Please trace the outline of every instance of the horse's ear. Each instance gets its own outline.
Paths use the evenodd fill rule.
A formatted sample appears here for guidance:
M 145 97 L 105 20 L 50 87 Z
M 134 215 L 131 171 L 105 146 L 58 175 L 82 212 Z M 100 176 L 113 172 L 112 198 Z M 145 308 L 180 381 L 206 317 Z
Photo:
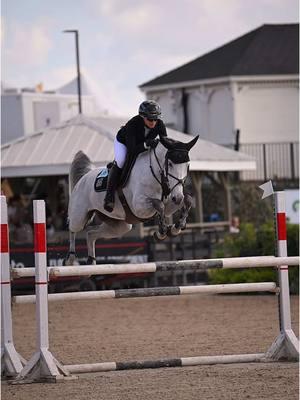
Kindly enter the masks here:
M 161 136 L 160 139 L 160 141 L 165 148 L 169 150 L 172 150 L 174 147 L 174 143 L 170 142 L 168 138 L 163 136 Z
M 191 151 L 190 150 L 196 143 L 199 138 L 199 135 L 196 136 L 196 137 L 189 142 L 185 144 L 187 151 Z

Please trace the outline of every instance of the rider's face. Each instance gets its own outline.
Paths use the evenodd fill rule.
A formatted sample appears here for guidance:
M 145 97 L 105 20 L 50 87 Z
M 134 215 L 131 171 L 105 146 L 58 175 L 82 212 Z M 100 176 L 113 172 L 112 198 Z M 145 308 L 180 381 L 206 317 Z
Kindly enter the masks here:
M 144 122 L 147 127 L 151 129 L 153 129 L 155 126 L 157 122 L 157 120 L 151 120 L 145 117 L 143 118 L 144 120 Z

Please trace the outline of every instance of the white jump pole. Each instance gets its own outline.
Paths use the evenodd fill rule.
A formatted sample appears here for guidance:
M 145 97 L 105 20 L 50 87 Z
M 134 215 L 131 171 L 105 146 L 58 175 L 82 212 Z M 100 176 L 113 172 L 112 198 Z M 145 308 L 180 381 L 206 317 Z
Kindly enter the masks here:
M 217 259 L 209 259 L 169 261 L 143 263 L 137 264 L 112 264 L 90 265 L 69 266 L 57 267 L 47 267 L 50 278 L 66 276 L 81 276 L 114 274 L 127 273 L 149 273 L 170 271 L 190 269 L 196 271 L 202 271 L 212 269 L 226 269 L 274 267 L 285 264 L 299 266 L 300 259 L 298 256 L 290 257 L 260 256 L 252 256 L 250 257 L 240 257 Z M 28 267 L 24 268 L 12 268 L 12 278 L 18 278 L 35 276 L 35 268 Z
M 18 354 L 13 343 L 12 326 L 11 294 L 11 281 L 10 270 L 9 247 L 9 238 L 8 219 L 6 197 L 1 195 L 1 239 L 0 243 L 1 263 L 1 374 L 6 377 L 14 377 L 22 370 L 23 365 L 26 361 Z
M 110 298 L 118 299 L 144 297 L 191 295 L 210 294 L 233 293 L 269 292 L 277 292 L 276 283 L 272 282 L 260 282 L 256 283 L 223 284 L 213 285 L 203 285 L 183 286 L 161 287 L 134 289 L 122 289 L 112 290 L 90 291 L 48 294 L 48 301 L 51 302 L 59 301 L 88 300 L 98 300 Z M 13 299 L 16 304 L 22 304 L 35 303 L 37 297 L 34 295 L 26 295 L 22 296 L 17 296 Z
M 71 366 L 64 367 L 57 362 L 48 349 L 49 344 L 48 335 L 48 322 L 47 283 L 48 283 L 46 259 L 45 220 L 45 209 L 44 202 L 39 202 L 40 210 L 44 217 L 40 221 L 36 216 L 38 212 L 34 211 L 35 223 L 35 249 L 36 255 L 35 259 L 36 265 L 37 328 L 39 333 L 37 344 L 38 350 L 26 366 L 18 376 L 24 380 L 30 376 L 31 380 L 43 380 L 49 378 L 57 380 L 57 378 L 62 377 L 70 372 L 75 372 L 76 368 L 72 370 Z M 280 314 L 282 330 L 280 335 L 265 354 L 247 355 L 239 355 L 227 356 L 234 358 L 214 359 L 210 359 L 208 363 L 229 362 L 248 362 L 283 359 L 294 360 L 299 356 L 298 341 L 291 328 L 291 324 L 288 281 L 287 276 L 288 271 L 286 266 L 279 267 L 281 291 L 280 293 L 281 307 L 281 312 Z M 277 226 L 278 240 L 280 245 L 284 247 L 279 241 L 286 240 L 286 235 L 281 234 L 285 230 L 281 224 L 286 215 L 277 217 Z M 192 363 L 187 359 L 183 359 L 182 365 L 193 365 L 207 363 L 207 360 L 202 360 L 202 357 L 195 357 Z M 131 369 L 131 367 L 139 366 L 140 362 L 134 362 L 132 366 L 122 362 L 116 369 Z M 159 366 L 168 366 L 170 360 L 166 360 L 162 363 L 159 359 L 158 362 L 150 362 L 151 368 Z M 109 364 L 112 369 L 112 363 L 102 363 L 99 370 L 107 370 L 102 366 Z M 43 224 L 42 235 L 39 233 L 38 224 Z M 285 252 L 277 254 L 287 260 L 285 246 Z M 142 363 L 144 368 L 149 368 L 149 364 L 147 361 Z M 174 363 L 174 366 L 179 366 L 177 358 Z M 225 268 L 224 264 L 213 267 Z M 168 263 L 162 267 L 169 269 Z M 34 204 L 35 210 L 38 204 Z M 82 366 L 77 370 L 81 370 Z
M 290 299 L 289 283 L 288 268 L 288 264 L 278 265 L 278 276 L 280 291 L 279 299 L 280 319 L 280 333 L 266 354 L 266 357 L 274 360 L 281 359 L 295 360 L 299 359 L 299 342 L 292 329 L 291 322 Z M 277 248 L 277 257 L 287 257 L 287 235 L 286 222 L 285 199 L 285 195 L 284 191 L 273 191 L 272 182 L 270 181 L 260 186 L 264 191 L 263 198 L 273 195 L 274 203 L 274 217 L 276 230 Z
M 33 200 L 34 229 L 34 240 L 35 262 L 36 273 L 35 277 L 36 305 L 37 343 L 37 348 L 36 352 L 19 374 L 16 379 L 15 383 L 26 383 L 34 381 L 56 381 L 71 374 L 57 361 L 49 350 L 48 317 L 48 287 L 46 241 L 46 227 L 45 204 L 44 200 Z
M 247 354 L 215 356 L 199 356 L 167 359 L 149 360 L 143 360 L 123 362 L 108 362 L 88 364 L 66 365 L 64 366 L 72 373 L 89 373 L 96 372 L 117 371 L 138 369 L 161 368 L 183 367 L 188 366 L 223 364 L 242 363 L 251 363 L 264 361 L 264 353 L 259 353 L 257 354 Z

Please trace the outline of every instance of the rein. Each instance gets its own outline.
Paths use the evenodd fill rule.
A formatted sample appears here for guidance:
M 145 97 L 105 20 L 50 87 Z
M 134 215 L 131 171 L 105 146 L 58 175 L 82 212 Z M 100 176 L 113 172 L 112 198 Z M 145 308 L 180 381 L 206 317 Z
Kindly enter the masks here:
M 152 166 L 151 157 L 151 151 L 149 152 L 150 164 L 150 169 L 152 174 L 155 179 L 160 185 L 162 189 L 162 196 L 161 200 L 167 199 L 167 198 L 174 189 L 176 187 L 180 184 L 184 185 L 185 179 L 186 178 L 180 179 L 169 173 L 168 166 L 168 155 L 169 149 L 167 152 L 165 156 L 165 160 L 163 169 L 162 167 L 156 153 L 156 149 L 154 147 L 153 151 L 157 163 L 159 167 L 160 173 L 160 179 L 156 176 Z M 171 177 L 177 181 L 174 186 L 170 189 L 170 183 L 168 177 Z

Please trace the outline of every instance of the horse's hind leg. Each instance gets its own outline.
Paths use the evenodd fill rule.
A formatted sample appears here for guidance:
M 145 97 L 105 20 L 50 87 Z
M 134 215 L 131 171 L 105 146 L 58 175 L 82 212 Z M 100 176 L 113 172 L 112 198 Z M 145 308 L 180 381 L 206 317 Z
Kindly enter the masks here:
M 96 265 L 95 242 L 97 238 L 97 236 L 95 239 L 95 235 L 99 228 L 101 228 L 101 226 L 96 226 L 98 227 L 93 226 L 91 227 L 87 227 L 86 237 L 88 252 L 88 256 L 86 264 L 89 265 Z
M 74 265 L 75 259 L 76 259 L 75 250 L 75 243 L 76 233 L 71 231 L 69 231 L 69 250 L 63 262 L 63 265 L 68 265 L 66 266 Z
M 82 231 L 84 228 L 87 222 L 90 217 L 90 215 L 91 214 L 82 212 L 81 214 L 77 213 L 76 215 L 71 218 L 69 218 L 69 250 L 63 262 L 63 265 L 68 265 L 66 266 L 74 265 L 76 258 L 75 247 L 75 243 L 76 233 Z
M 87 232 L 87 237 L 88 257 L 87 264 L 96 264 L 95 247 L 95 243 L 97 239 L 101 238 L 110 239 L 119 237 L 130 231 L 132 229 L 132 225 L 127 223 L 123 221 L 115 221 L 108 223 L 102 223 L 101 225 L 95 226 L 90 227 Z

